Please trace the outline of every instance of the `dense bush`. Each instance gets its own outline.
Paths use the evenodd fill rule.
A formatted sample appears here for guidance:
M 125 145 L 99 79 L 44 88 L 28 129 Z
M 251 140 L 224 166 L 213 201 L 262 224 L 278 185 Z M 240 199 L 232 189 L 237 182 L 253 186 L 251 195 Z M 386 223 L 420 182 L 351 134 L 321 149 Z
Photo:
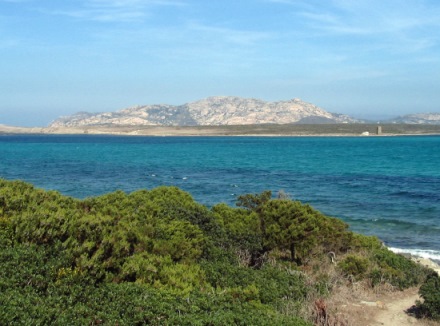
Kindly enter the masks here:
M 355 255 L 347 255 L 338 265 L 338 266 L 346 276 L 352 276 L 356 279 L 361 279 L 366 273 L 369 267 L 370 263 L 368 259 L 364 257 L 362 257 Z
M 0 277 L 1 282 L 0 301 L 1 306 L 0 315 L 1 324 L 36 325 L 89 325 L 93 324 L 124 325 L 229 325 L 233 324 L 244 325 L 308 325 L 299 319 L 280 315 L 271 306 L 263 306 L 245 291 L 229 290 L 223 294 L 194 292 L 188 298 L 183 298 L 166 291 L 147 287 L 133 283 L 106 283 L 96 286 L 81 274 L 67 268 L 61 268 L 56 258 L 48 257 L 47 250 L 35 246 L 16 249 L 1 255 L 2 271 L 15 271 L 14 276 L 3 273 Z
M 419 294 L 423 299 L 423 303 L 418 302 L 418 307 L 420 308 L 423 315 L 440 321 L 440 277 L 437 273 L 433 272 L 426 278 L 426 281 L 422 285 L 419 290 Z
M 263 266 L 257 271 L 239 264 L 236 253 L 251 246 L 253 239 L 260 239 L 258 228 L 249 228 L 251 220 L 237 214 L 238 210 L 231 209 L 231 223 L 222 220 L 215 211 L 195 202 L 190 195 L 174 187 L 160 187 L 150 191 L 142 190 L 128 194 L 118 191 L 103 196 L 79 200 L 63 196 L 56 192 L 47 192 L 20 181 L 12 182 L 0 180 L 0 286 L 0 324 L 92 324 L 211 325 L 250 324 L 307 325 L 295 316 L 286 316 L 276 309 L 276 302 L 280 300 L 298 300 L 305 297 L 305 287 L 302 279 L 274 266 Z M 240 232 L 247 232 L 249 236 L 248 245 L 240 239 Z M 238 231 L 230 227 L 235 223 L 242 224 Z M 220 271 L 222 277 L 216 277 Z
M 194 291 L 190 296 L 183 298 L 163 289 L 160 290 L 135 283 L 103 283 L 97 286 L 85 275 L 75 269 L 67 268 L 59 255 L 52 256 L 53 251 L 46 247 L 31 245 L 16 245 L 18 246 L 0 251 L 0 306 L 0 324 L 33 325 L 92 325 L 96 324 L 115 325 L 234 325 L 308 325 L 299 319 L 280 315 L 275 309 L 254 300 L 251 287 L 240 291 L 230 289 L 223 293 Z
M 368 236 L 360 234 L 353 233 L 352 236 L 351 242 L 350 243 L 350 247 L 354 250 L 358 250 L 356 251 L 362 250 L 373 251 L 381 249 L 383 246 L 382 242 L 376 237 L 374 236 Z
M 379 270 L 383 278 L 400 289 L 404 289 L 413 286 L 417 285 L 424 281 L 429 271 L 428 269 L 420 265 L 401 255 L 396 254 L 385 248 L 383 248 L 373 251 L 373 261 L 377 264 L 379 269 L 376 269 L 376 275 Z
M 127 194 L 121 191 L 82 200 L 67 197 L 53 191 L 43 191 L 21 181 L 12 182 L 0 179 L 0 307 L 0 324 L 31 324 L 186 325 L 307 325 L 296 315 L 315 289 L 328 289 L 318 293 L 328 293 L 329 286 L 324 284 L 329 278 L 322 269 L 317 272 L 316 284 L 305 274 L 311 261 L 327 259 L 330 255 L 345 255 L 338 268 L 343 274 L 387 282 L 402 288 L 421 283 L 427 271 L 405 258 L 384 249 L 378 239 L 352 233 L 343 221 L 323 215 L 308 205 L 282 198 L 272 199 L 270 192 L 240 196 L 237 209 L 220 203 L 210 209 L 195 202 L 189 194 L 175 187 L 160 187 L 150 191 L 142 190 Z M 436 299 L 425 290 L 425 303 L 435 307 Z M 427 289 L 438 286 L 431 282 Z
M 348 249 L 352 240 L 352 233 L 348 231 L 348 226 L 340 220 L 326 216 L 314 209 L 309 205 L 305 205 L 298 201 L 293 201 L 285 198 L 271 199 L 271 193 L 267 191 L 260 194 L 251 194 L 239 196 L 237 205 L 247 209 L 251 228 L 258 230 L 259 239 L 254 239 L 254 241 L 260 241 L 259 245 L 254 245 L 253 248 L 259 248 L 259 251 L 253 253 L 257 253 L 261 256 L 272 250 L 285 250 L 290 252 L 290 260 L 300 265 L 308 259 L 314 254 L 332 251 L 340 252 Z M 231 221 L 231 210 L 228 211 L 222 210 L 224 220 Z M 241 215 L 245 214 L 242 211 L 236 210 Z M 321 252 L 317 253 L 315 248 L 319 248 Z
M 208 280 L 217 290 L 232 289 L 239 292 L 245 289 L 254 288 L 258 291 L 254 294 L 254 299 L 264 303 L 275 303 L 279 300 L 288 298 L 300 301 L 305 299 L 307 292 L 304 282 L 304 277 L 299 274 L 290 274 L 284 269 L 267 264 L 260 269 L 253 269 L 231 264 L 227 262 L 204 262 L 203 266 Z

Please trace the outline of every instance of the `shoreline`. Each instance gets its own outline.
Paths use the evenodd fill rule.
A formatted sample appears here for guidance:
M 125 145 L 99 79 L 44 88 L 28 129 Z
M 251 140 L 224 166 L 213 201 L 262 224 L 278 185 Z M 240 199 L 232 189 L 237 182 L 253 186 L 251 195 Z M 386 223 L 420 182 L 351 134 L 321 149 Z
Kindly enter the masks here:
M 431 259 L 422 257 L 412 256 L 411 259 L 413 261 L 432 270 L 436 272 L 439 277 L 440 275 L 440 264 L 435 261 Z
M 325 137 L 383 137 L 406 136 L 435 136 L 440 135 L 440 125 L 415 125 L 381 124 L 383 132 L 377 133 L 378 124 L 330 124 L 308 125 L 304 124 L 282 125 L 244 125 L 234 126 L 230 125 L 220 126 L 99 126 L 54 128 L 50 127 L 20 127 L 0 125 L 0 135 L 28 134 L 29 135 L 106 135 L 129 136 L 154 136 L 161 137 L 184 136 L 193 137 L 202 136 L 206 137 L 211 136 L 218 137 L 222 136 L 239 137 L 316 137 L 320 136 Z
M 391 247 L 387 247 L 388 249 L 389 250 L 395 253 L 403 256 L 411 260 L 416 263 L 433 270 L 434 271 L 440 276 L 440 259 L 437 259 L 417 254 L 414 253 L 414 249 L 409 249 L 405 250 L 405 249 Z

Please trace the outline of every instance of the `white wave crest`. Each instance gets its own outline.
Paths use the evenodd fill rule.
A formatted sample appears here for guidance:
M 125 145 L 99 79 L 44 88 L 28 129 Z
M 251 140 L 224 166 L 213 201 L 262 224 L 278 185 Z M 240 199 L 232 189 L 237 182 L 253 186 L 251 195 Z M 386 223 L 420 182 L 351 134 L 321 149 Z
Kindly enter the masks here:
M 440 251 L 433 250 L 413 249 L 406 249 L 389 247 L 388 249 L 395 253 L 407 253 L 417 257 L 426 258 L 437 261 L 440 261 Z

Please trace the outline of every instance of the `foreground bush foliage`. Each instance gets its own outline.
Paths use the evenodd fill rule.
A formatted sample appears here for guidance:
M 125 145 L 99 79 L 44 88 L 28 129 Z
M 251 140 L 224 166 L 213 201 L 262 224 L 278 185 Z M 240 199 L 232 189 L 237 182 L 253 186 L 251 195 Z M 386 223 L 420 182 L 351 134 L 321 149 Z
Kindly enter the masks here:
M 239 196 L 236 209 L 220 203 L 210 209 L 195 202 L 189 194 L 175 187 L 160 187 L 150 191 L 142 190 L 129 194 L 119 191 L 98 197 L 79 200 L 51 191 L 43 191 L 21 181 L 12 182 L 0 179 L 0 316 L 0 324 L 25 324 L 194 325 L 308 325 L 307 321 L 299 318 L 301 308 L 314 292 L 327 293 L 326 276 L 322 274 L 316 284 L 304 272 L 311 261 L 329 261 L 329 255 L 346 257 L 338 265 L 342 275 L 348 279 L 370 279 L 372 285 L 388 282 L 402 289 L 424 281 L 427 272 L 408 260 L 385 249 L 377 239 L 352 233 L 343 221 L 325 216 L 308 205 L 283 198 L 273 199 L 270 192 Z
M 433 319 L 440 320 L 440 276 L 434 272 L 429 274 L 426 280 L 420 288 L 419 292 L 420 296 L 424 299 L 423 303 L 418 302 L 418 307 L 420 308 L 422 315 Z

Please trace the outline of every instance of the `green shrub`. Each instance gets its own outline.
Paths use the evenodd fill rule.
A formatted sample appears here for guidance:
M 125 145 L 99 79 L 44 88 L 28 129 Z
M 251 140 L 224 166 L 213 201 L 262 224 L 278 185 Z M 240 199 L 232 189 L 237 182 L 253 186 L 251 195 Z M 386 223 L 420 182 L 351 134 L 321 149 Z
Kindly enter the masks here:
M 360 234 L 354 233 L 353 232 L 351 241 L 350 246 L 353 250 L 363 250 L 363 249 L 371 251 L 372 250 L 377 250 L 383 247 L 382 243 L 377 237 L 373 236 L 368 236 Z
M 223 228 L 226 233 L 228 241 L 228 245 L 239 250 L 245 251 L 252 255 L 262 250 L 262 239 L 258 217 L 254 212 L 241 208 L 232 208 L 223 203 L 212 207 L 213 216 Z
M 266 264 L 261 269 L 252 269 L 231 264 L 227 262 L 204 262 L 202 265 L 205 271 L 207 280 L 213 287 L 218 289 L 235 288 L 239 288 L 244 289 L 254 285 L 258 291 L 258 295 L 257 299 L 264 304 L 272 304 L 282 299 L 292 299 L 298 301 L 302 301 L 306 297 L 307 291 L 304 278 L 299 274 L 289 274 L 286 270 Z
M 14 241 L 14 233 L 13 229 L 12 224 L 9 219 L 0 215 L 0 248 L 4 248 L 8 247 L 12 245 Z
M 330 250 L 338 255 L 352 249 L 352 254 L 339 262 L 339 271 L 357 278 L 370 277 L 373 285 L 387 281 L 401 288 L 419 284 L 427 274 L 424 268 L 385 249 L 377 238 L 357 235 L 349 231 L 345 222 L 323 215 L 308 205 L 285 199 L 271 199 L 271 192 L 241 196 L 237 204 L 243 208 L 232 208 L 222 203 L 210 209 L 194 201 L 189 194 L 175 187 L 160 187 L 150 191 L 142 190 L 127 194 L 121 191 L 83 200 L 73 199 L 52 191 L 43 191 L 21 181 L 10 182 L 0 179 L 0 307 L 0 324 L 25 324 L 82 325 L 93 324 L 116 325 L 307 325 L 294 316 L 313 290 L 325 296 L 330 291 L 328 275 L 321 268 L 313 272 L 320 277 L 315 283 L 306 280 L 302 273 L 296 273 L 295 268 L 310 269 L 310 262 L 327 256 Z M 430 279 L 422 289 L 426 309 L 434 318 L 438 304 L 438 280 Z
M 254 195 L 251 194 L 240 196 L 237 205 L 245 208 L 255 216 L 252 220 L 255 225 L 252 229 L 257 229 L 261 239 L 260 249 L 256 252 L 261 256 L 274 249 L 290 252 L 290 260 L 299 265 L 303 264 L 314 252 L 314 248 L 320 248 L 325 252 L 331 251 L 340 252 L 348 249 L 351 241 L 352 233 L 348 231 L 348 225 L 340 220 L 326 216 L 319 212 L 309 205 L 283 198 L 281 199 L 271 199 L 271 193 L 267 191 Z
M 354 277 L 356 279 L 361 279 L 365 275 L 368 270 L 370 264 L 368 259 L 367 258 L 355 255 L 347 255 L 343 260 L 339 262 L 338 266 L 344 274 L 348 276 L 350 275 Z
M 260 292 L 264 291 L 271 295 L 272 288 L 260 289 L 255 285 L 228 288 L 223 291 L 194 290 L 184 296 L 164 287 L 156 288 L 135 283 L 104 283 L 98 284 L 86 274 L 75 268 L 70 267 L 60 246 L 50 246 L 22 244 L 17 244 L 12 247 L 2 248 L 0 254 L 0 325 L 89 325 L 93 324 L 112 325 L 266 325 L 309 325 L 296 317 L 284 316 L 273 307 L 259 303 Z M 265 281 L 277 286 L 278 281 L 270 279 L 272 273 L 262 273 L 258 279 L 260 286 Z M 176 273 L 168 271 L 163 275 L 176 281 Z M 178 278 L 188 277 L 188 270 L 184 269 Z M 178 287 L 180 283 L 173 283 Z M 248 276 L 253 274 L 250 270 Z M 287 284 L 283 283 L 279 288 Z
M 369 274 L 369 276 L 371 283 L 372 287 L 375 287 L 383 283 L 385 279 L 384 278 L 385 276 L 383 271 L 379 268 L 373 268 Z
M 399 289 L 403 289 L 420 284 L 426 277 L 429 270 L 422 266 L 401 255 L 392 252 L 386 248 L 382 248 L 373 252 L 373 259 L 381 270 L 384 279 L 388 281 L 393 285 L 398 287 Z
M 418 307 L 420 308 L 423 315 L 433 319 L 440 320 L 440 277 L 436 272 L 432 272 L 427 278 L 420 288 L 419 291 L 420 296 L 424 299 L 423 303 L 418 302 Z

